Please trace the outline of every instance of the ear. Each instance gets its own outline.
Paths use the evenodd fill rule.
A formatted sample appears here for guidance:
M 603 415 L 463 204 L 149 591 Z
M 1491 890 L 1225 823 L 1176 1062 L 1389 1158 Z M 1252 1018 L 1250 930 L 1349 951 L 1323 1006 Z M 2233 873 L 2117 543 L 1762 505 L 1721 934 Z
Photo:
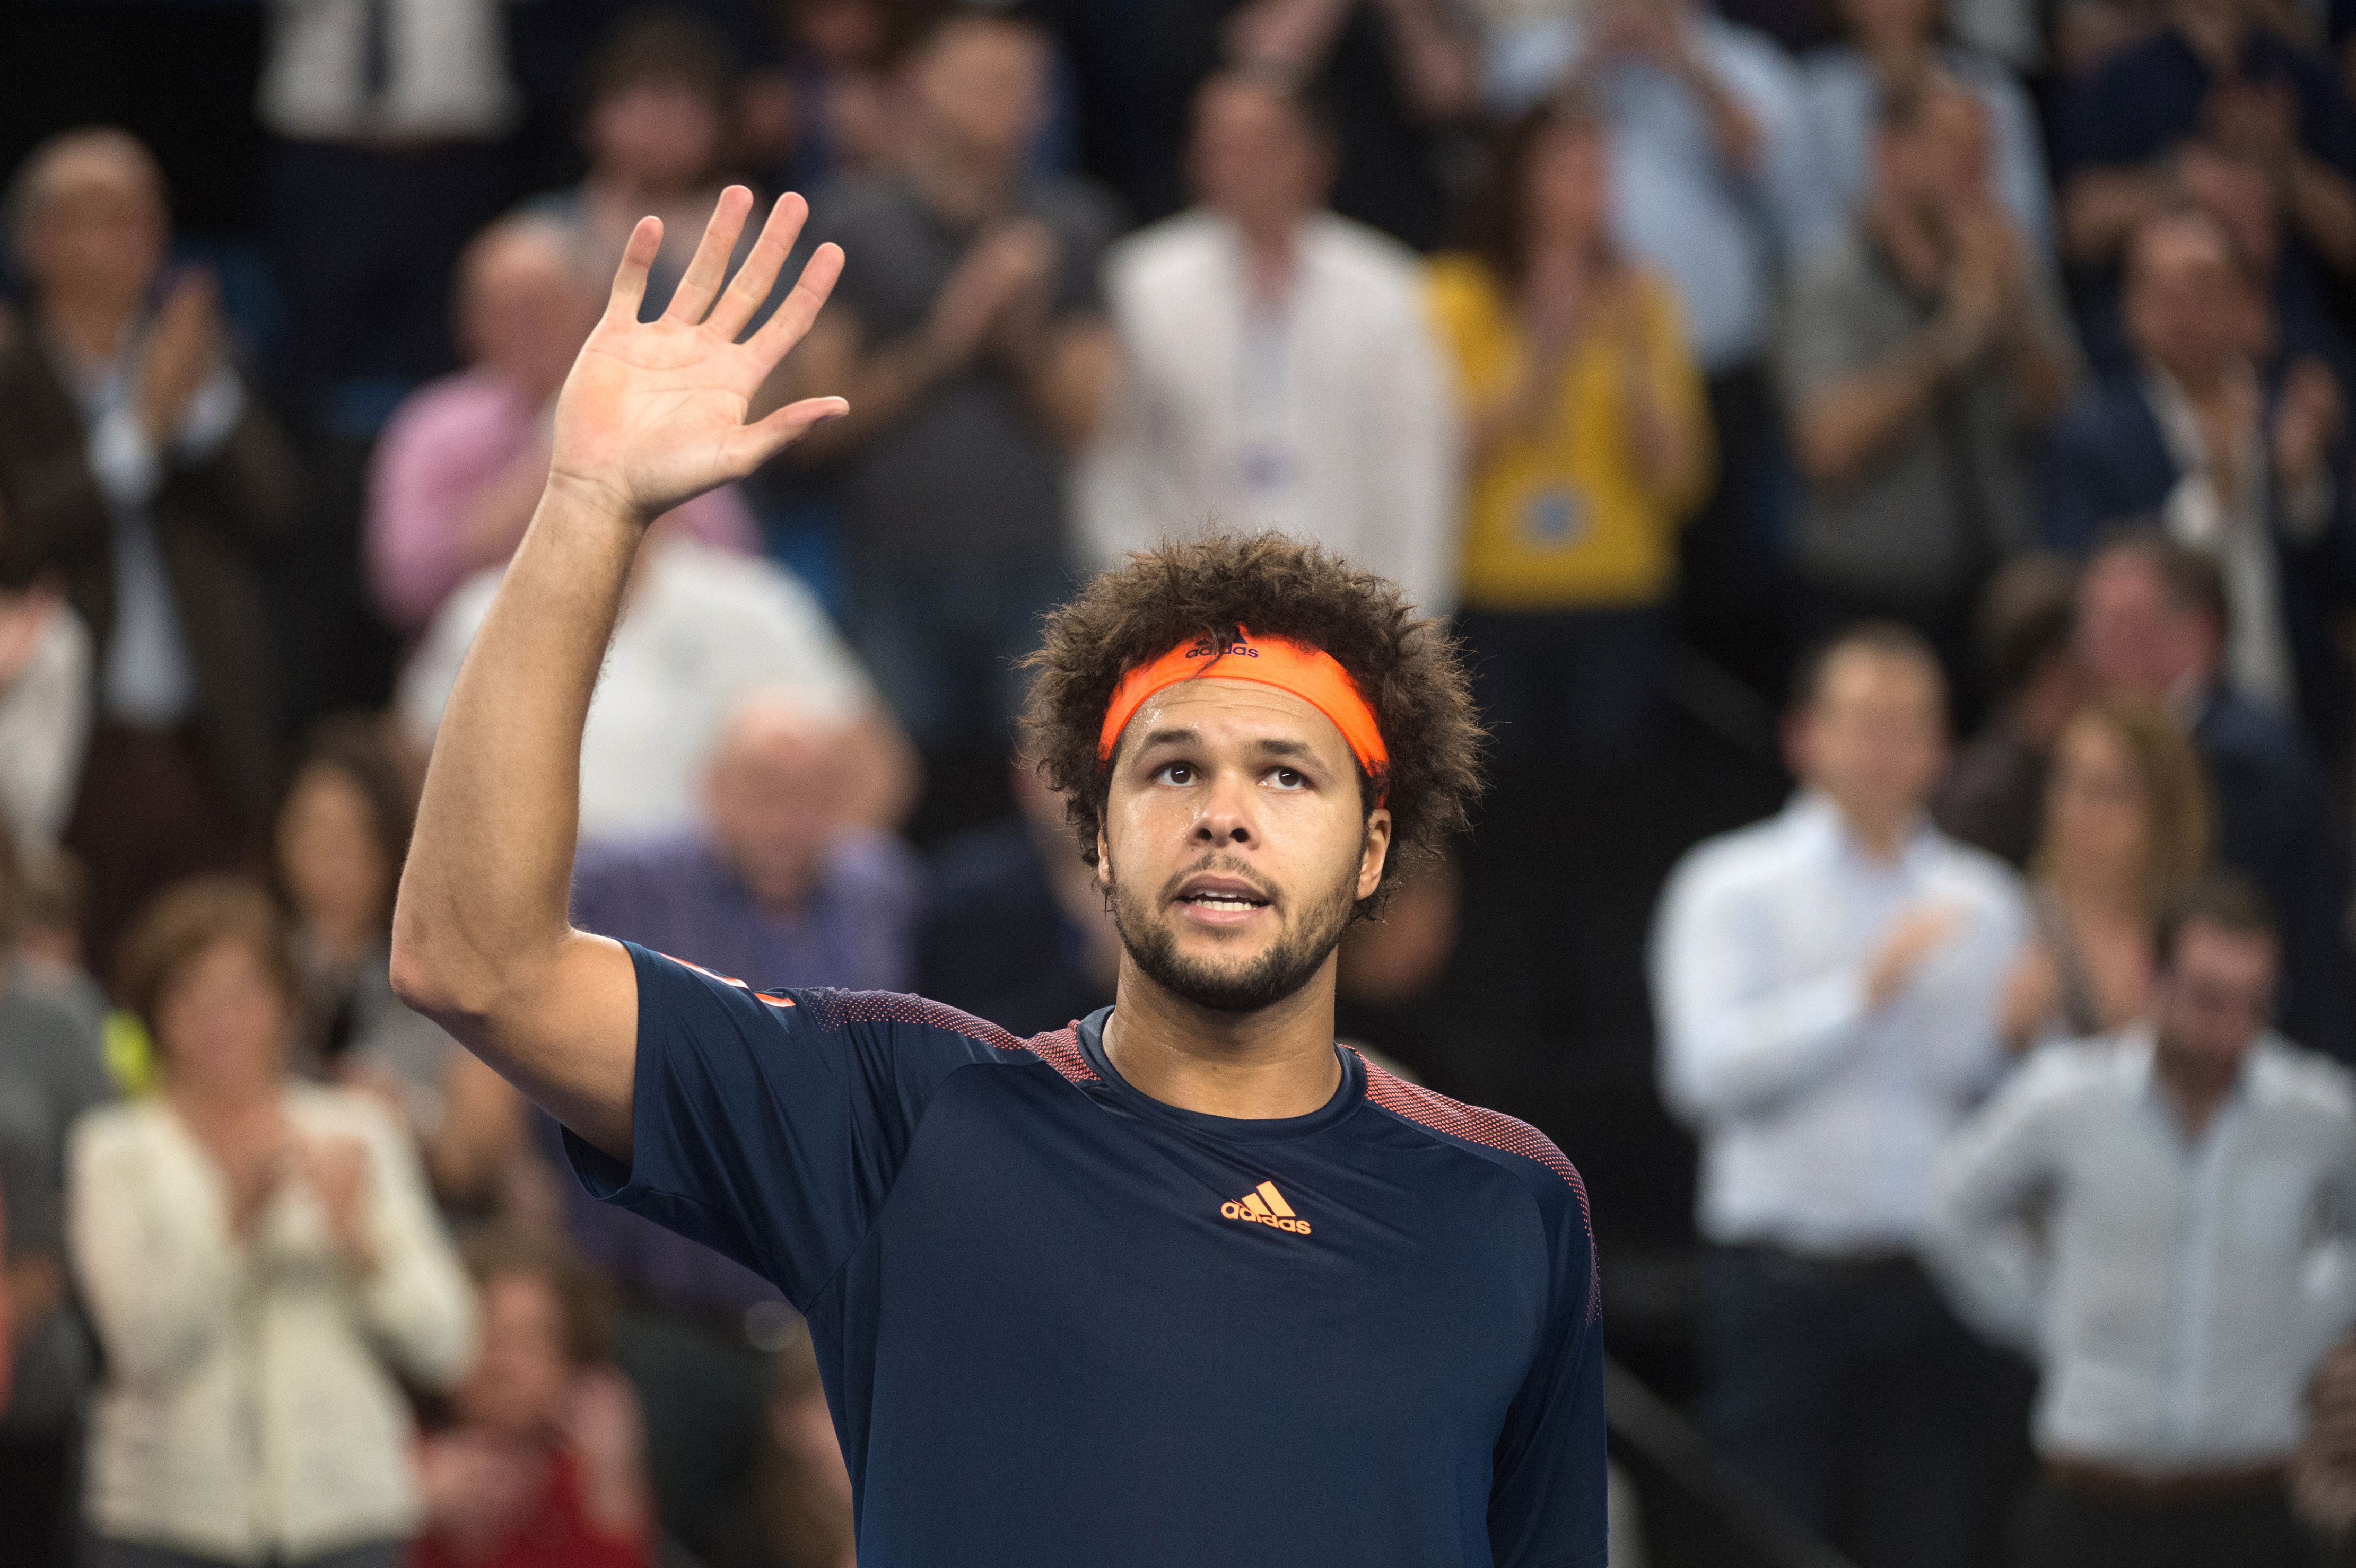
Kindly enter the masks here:
M 1368 816 L 1365 824 L 1356 895 L 1360 900 L 1371 896 L 1379 885 L 1391 845 L 1393 827 L 1391 815 L 1387 808 L 1377 807 Z
M 1109 891 L 1112 885 L 1109 860 L 1108 838 L 1104 820 L 1100 815 L 1096 835 L 1096 864 L 1093 869 L 1094 880 L 1100 890 Z

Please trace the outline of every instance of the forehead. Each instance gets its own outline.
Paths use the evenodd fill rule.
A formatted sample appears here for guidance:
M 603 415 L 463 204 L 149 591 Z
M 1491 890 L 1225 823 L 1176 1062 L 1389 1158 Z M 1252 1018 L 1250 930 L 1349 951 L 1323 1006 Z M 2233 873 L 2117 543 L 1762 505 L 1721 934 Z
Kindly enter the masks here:
M 1316 756 L 1336 767 L 1355 766 L 1355 760 L 1342 733 L 1314 705 L 1292 692 L 1256 681 L 1205 677 L 1178 681 L 1154 693 L 1136 710 L 1126 733 L 1138 741 L 1157 731 L 1175 728 L 1193 731 L 1210 746 L 1251 746 L 1265 741 L 1286 741 L 1308 746 Z
M 2213 921 L 2195 918 L 2187 922 L 2177 939 L 2178 967 L 2192 964 L 2209 971 L 2239 979 L 2263 979 L 2273 965 L 2276 955 L 2276 940 L 2264 933 L 2235 930 Z
M 1852 646 L 1836 651 L 1821 672 L 1817 707 L 1826 709 L 1859 704 L 1934 707 L 1940 699 L 1939 677 L 1916 658 L 1872 648 Z

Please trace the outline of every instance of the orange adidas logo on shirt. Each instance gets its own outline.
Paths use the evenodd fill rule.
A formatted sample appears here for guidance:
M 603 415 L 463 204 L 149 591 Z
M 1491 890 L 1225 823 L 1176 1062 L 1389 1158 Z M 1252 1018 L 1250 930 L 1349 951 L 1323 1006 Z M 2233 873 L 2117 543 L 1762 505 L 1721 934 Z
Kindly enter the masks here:
M 1311 1233 L 1310 1222 L 1299 1217 L 1271 1182 L 1264 1180 L 1241 1200 L 1224 1202 L 1219 1210 L 1223 1217 L 1262 1224 L 1284 1231 L 1305 1235 Z

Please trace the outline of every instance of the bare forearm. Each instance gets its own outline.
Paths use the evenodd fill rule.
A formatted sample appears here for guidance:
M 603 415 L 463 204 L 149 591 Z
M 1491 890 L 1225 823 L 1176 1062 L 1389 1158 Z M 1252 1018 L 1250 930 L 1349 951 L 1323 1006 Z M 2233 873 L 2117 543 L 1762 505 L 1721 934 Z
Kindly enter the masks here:
M 1933 331 L 1928 328 L 1885 359 L 1816 390 L 1800 403 L 1794 421 L 1794 455 L 1804 476 L 1817 483 L 1838 484 L 1847 480 L 1920 419 L 1942 380 L 1942 356 Z
M 2058 413 L 2077 389 L 2077 368 L 2074 357 L 2065 347 L 2051 339 L 2035 321 L 2024 322 L 2012 335 L 2007 347 L 2006 361 L 2016 400 L 2028 419 L 2040 423 Z
M 588 704 L 637 541 L 637 523 L 551 489 L 545 496 L 459 674 L 437 735 L 402 887 L 395 929 L 395 977 L 427 1011 L 478 1019 L 554 956 L 568 935 L 567 898 L 577 827 L 579 748 Z
M 2335 170 L 2310 156 L 2297 157 L 2286 180 L 2289 211 L 2299 232 L 2333 269 L 2342 273 L 2356 270 L 2356 189 Z
M 2062 191 L 2062 225 L 2064 251 L 2074 261 L 2089 263 L 2105 261 L 2117 252 L 2129 232 L 2144 219 L 2160 210 L 2169 198 L 2170 182 L 2157 169 L 2094 170 L 2076 176 Z

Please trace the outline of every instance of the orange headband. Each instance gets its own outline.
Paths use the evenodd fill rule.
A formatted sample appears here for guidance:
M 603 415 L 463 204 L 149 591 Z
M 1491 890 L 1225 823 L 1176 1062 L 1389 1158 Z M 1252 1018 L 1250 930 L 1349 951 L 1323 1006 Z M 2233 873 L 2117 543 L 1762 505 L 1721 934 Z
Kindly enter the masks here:
M 1372 709 L 1347 671 L 1324 651 L 1282 638 L 1254 639 L 1239 625 L 1232 636 L 1203 637 L 1184 641 L 1156 660 L 1130 668 L 1116 687 L 1099 735 L 1099 762 L 1108 762 L 1127 724 L 1146 699 L 1166 687 L 1185 679 L 1209 677 L 1256 682 L 1292 693 L 1313 706 L 1335 726 L 1367 774 L 1380 781 L 1387 770 L 1387 752 Z

